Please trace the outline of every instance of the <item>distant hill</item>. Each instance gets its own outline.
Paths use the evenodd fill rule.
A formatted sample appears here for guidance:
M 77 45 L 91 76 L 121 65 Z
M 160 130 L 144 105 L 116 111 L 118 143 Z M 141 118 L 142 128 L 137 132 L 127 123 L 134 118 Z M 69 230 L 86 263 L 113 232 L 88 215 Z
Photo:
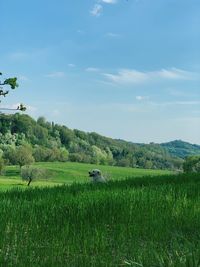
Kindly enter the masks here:
M 147 144 L 139 144 L 122 140 L 118 140 L 106 137 L 93 132 L 89 133 L 75 129 L 70 129 L 63 125 L 59 125 L 53 122 L 48 122 L 42 116 L 36 120 L 27 115 L 17 113 L 13 115 L 0 114 L 0 157 L 3 157 L 7 163 L 15 165 L 15 156 L 19 146 L 26 146 L 36 161 L 40 162 L 67 161 L 87 163 L 139 168 L 150 169 L 168 169 L 173 170 L 182 169 L 183 159 L 187 156 L 200 154 L 200 146 L 191 144 L 181 141 L 173 141 L 168 143 L 160 144 L 153 143 Z
M 179 157 L 180 158 L 184 158 L 188 156 L 195 155 L 200 155 L 200 145 L 192 144 L 185 142 L 181 140 L 175 140 L 170 142 L 159 144 L 168 151 L 171 156 Z

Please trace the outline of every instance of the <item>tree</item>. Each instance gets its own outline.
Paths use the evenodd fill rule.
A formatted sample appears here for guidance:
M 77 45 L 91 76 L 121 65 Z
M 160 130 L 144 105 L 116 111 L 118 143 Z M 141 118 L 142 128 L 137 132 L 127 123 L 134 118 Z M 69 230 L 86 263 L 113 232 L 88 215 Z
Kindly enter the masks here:
M 22 180 L 28 181 L 27 187 L 28 186 L 29 186 L 33 180 L 37 179 L 41 179 L 46 177 L 46 171 L 44 169 L 40 169 L 36 167 L 28 165 L 29 166 L 23 166 L 21 169 L 21 174 Z
M 16 151 L 15 146 L 7 145 L 5 145 L 4 148 L 3 158 L 7 161 L 7 164 L 11 164 L 13 165 L 17 164 L 16 161 Z
M 27 146 L 20 146 L 16 148 L 16 154 L 15 156 L 16 162 L 20 167 L 20 168 L 25 165 L 29 165 L 33 163 L 34 161 L 34 159 L 32 155 L 31 149 Z
M 3 158 L 0 158 L 0 174 L 1 176 L 3 169 L 4 171 L 4 167 L 5 167 Z
M 195 172 L 200 172 L 200 156 L 190 156 L 188 157 L 187 157 L 183 165 L 183 168 L 184 172 L 188 173 Z
M 50 149 L 45 147 L 39 146 L 38 145 L 36 146 L 35 147 L 33 151 L 33 155 L 36 162 L 43 162 L 48 161 L 48 160 L 50 153 Z
M 1 82 L 0 80 L 0 97 L 6 97 L 9 92 L 9 90 L 4 90 L 5 86 L 9 86 L 12 89 L 16 89 L 18 87 L 17 78 L 15 77 L 13 78 L 8 78 L 2 81 L 4 82 Z M 25 111 L 26 109 L 26 107 L 22 104 L 20 104 L 16 109 L 2 108 L 0 108 L 0 110 L 14 110 Z M 0 73 L 0 77 L 2 75 L 1 71 Z M 0 101 L 1 103 L 1 99 Z
M 102 150 L 98 147 L 94 145 L 92 146 L 93 154 L 93 162 L 91 163 L 100 164 L 106 164 L 107 156 L 106 152 L 103 150 Z

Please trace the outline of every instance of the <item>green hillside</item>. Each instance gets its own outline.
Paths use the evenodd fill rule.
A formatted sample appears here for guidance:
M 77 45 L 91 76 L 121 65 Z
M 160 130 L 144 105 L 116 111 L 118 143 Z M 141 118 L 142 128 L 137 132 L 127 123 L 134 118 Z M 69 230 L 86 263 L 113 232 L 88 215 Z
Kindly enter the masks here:
M 117 140 L 103 136 L 93 132 L 91 133 L 87 133 L 76 129 L 72 130 L 65 126 L 56 124 L 52 122 L 48 122 L 41 116 L 37 121 L 27 115 L 17 113 L 13 115 L 0 114 L 0 158 L 2 157 L 7 165 L 14 165 L 19 164 L 19 155 L 24 155 L 32 161 L 41 162 L 52 162 L 56 161 L 65 162 L 69 161 L 76 162 L 127 167 L 151 169 L 169 169 L 174 170 L 181 169 L 183 160 L 180 158 L 170 155 L 166 148 L 163 147 L 158 144 L 141 145 L 121 140 Z
M 39 187 L 60 185 L 65 184 L 69 185 L 73 183 L 88 183 L 90 180 L 88 176 L 88 172 L 92 169 L 96 168 L 100 169 L 105 177 L 108 181 L 113 180 L 123 180 L 129 177 L 157 176 L 170 174 L 174 174 L 172 172 L 164 170 L 150 170 L 144 169 L 112 166 L 108 166 L 89 164 L 78 163 L 68 162 L 65 163 L 61 162 L 44 162 L 34 164 L 39 168 L 45 169 L 48 172 L 47 179 L 39 180 L 34 181 L 31 185 L 31 187 Z M 20 175 L 20 168 L 17 166 L 7 166 L 5 170 L 3 175 L 0 176 L 0 190 L 5 190 L 15 188 L 17 187 L 22 188 L 27 188 L 27 182 L 23 181 Z
M 167 150 L 171 156 L 179 157 L 180 158 L 185 158 L 188 156 L 196 155 L 200 155 L 200 145 L 192 144 L 185 142 L 181 140 L 175 140 L 175 141 L 164 143 L 161 144 L 161 146 Z

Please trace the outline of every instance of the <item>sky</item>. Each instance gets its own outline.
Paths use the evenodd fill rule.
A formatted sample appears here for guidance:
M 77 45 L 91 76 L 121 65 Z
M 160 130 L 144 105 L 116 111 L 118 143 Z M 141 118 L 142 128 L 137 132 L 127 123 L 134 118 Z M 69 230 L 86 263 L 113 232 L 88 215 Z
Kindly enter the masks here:
M 0 7 L 1 12 L 0 21 L 0 70 L 3 74 L 3 78 L 17 76 L 20 85 L 18 89 L 9 93 L 8 97 L 2 99 L 1 107 L 14 107 L 20 103 L 24 103 L 27 107 L 27 113 L 35 118 L 43 116 L 49 121 L 53 121 L 73 129 L 78 129 L 89 132 L 97 132 L 108 137 L 124 139 L 130 141 L 144 143 L 154 142 L 159 143 L 179 139 L 193 143 L 200 144 L 200 19 L 200 0 L 194 0 L 56 0 L 17 0 L 0 0 Z

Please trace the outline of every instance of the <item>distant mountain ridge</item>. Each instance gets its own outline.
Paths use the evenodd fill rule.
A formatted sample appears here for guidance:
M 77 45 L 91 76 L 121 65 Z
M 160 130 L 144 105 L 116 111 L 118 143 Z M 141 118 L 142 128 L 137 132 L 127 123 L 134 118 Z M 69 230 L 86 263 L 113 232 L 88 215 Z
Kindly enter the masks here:
M 187 157 L 188 156 L 196 155 L 200 155 L 200 145 L 195 144 L 191 144 L 191 143 L 180 140 L 175 140 L 173 141 L 159 144 L 168 151 L 171 156 L 180 157 L 178 158 L 183 158 L 183 159 Z

